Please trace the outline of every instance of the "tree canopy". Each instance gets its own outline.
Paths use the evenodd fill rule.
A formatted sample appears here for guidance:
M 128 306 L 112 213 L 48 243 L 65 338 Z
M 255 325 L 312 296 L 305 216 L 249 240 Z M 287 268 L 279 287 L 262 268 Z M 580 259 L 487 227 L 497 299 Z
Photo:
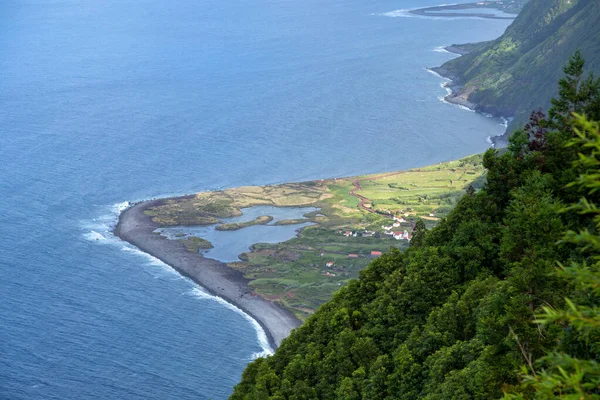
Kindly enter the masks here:
M 273 356 L 258 359 L 249 364 L 230 399 L 315 399 L 334 400 L 455 399 L 532 398 L 547 399 L 559 397 L 582 399 L 600 398 L 600 368 L 597 361 L 600 349 L 600 259 L 600 212 L 597 208 L 600 192 L 600 136 L 598 122 L 588 120 L 600 114 L 598 83 L 592 79 L 573 83 L 583 70 L 580 55 L 573 56 L 560 83 L 560 95 L 546 117 L 542 112 L 533 114 L 530 123 L 512 137 L 507 151 L 487 150 L 483 160 L 488 171 L 487 184 L 477 192 L 470 190 L 447 217 L 433 230 L 419 229 L 417 243 L 404 252 L 392 251 L 373 261 L 355 280 L 341 290 L 287 338 Z

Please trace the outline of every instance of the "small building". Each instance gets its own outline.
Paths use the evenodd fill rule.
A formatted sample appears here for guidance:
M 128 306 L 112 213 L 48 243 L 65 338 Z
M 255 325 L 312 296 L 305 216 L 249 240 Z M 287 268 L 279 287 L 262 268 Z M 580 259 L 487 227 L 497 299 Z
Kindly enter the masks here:
M 327 262 L 326 265 L 326 267 L 332 267 L 334 264 L 334 262 Z
M 378 257 L 382 255 L 382 252 L 380 251 L 371 251 L 371 257 Z
M 399 240 L 403 238 L 403 232 L 395 231 L 397 232 L 393 232 L 393 235 L 394 239 Z
M 335 277 L 336 275 L 332 273 L 328 272 L 325 272 L 324 275 L 330 277 Z
M 392 226 L 395 227 L 399 227 L 400 225 L 400 223 L 398 222 L 394 222 Z
M 357 254 L 348 254 L 348 258 L 357 258 L 360 256 Z

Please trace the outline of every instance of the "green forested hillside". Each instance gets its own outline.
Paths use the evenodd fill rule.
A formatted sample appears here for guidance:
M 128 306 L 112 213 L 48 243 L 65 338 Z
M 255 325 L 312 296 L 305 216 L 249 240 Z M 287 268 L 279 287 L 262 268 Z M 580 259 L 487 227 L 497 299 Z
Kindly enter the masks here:
M 409 251 L 392 251 L 371 263 L 355 280 L 341 290 L 283 342 L 274 355 L 249 364 L 231 399 L 371 399 L 492 399 L 501 397 L 550 399 L 572 395 L 573 399 L 600 399 L 600 368 L 596 360 L 600 354 L 600 279 L 598 259 L 600 244 L 596 204 L 600 201 L 600 126 L 575 117 L 573 113 L 600 114 L 600 82 L 581 81 L 581 62 L 575 56 L 560 87 L 561 96 L 549 117 L 535 115 L 526 127 L 512 136 L 509 148 L 502 154 L 490 149 L 484 156 L 489 182 L 478 192 L 470 190 L 446 219 L 427 233 L 419 223 Z
M 481 48 L 444 64 L 439 70 L 456 80 L 462 86 L 461 93 L 481 111 L 507 116 L 515 116 L 515 124 L 521 125 L 526 119 L 530 111 L 540 108 L 547 110 L 550 105 L 550 99 L 557 94 L 555 86 L 548 84 L 558 80 L 561 76 L 563 62 L 578 48 L 587 60 L 587 70 L 600 72 L 600 0 L 530 0 L 515 20 L 501 37 Z

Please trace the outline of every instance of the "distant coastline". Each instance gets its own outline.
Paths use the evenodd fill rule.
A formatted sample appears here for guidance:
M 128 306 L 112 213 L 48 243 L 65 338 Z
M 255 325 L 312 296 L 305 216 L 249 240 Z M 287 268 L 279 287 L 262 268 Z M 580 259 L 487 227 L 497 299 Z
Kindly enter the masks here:
M 443 12 L 450 10 L 461 10 L 481 8 L 498 8 L 492 3 L 485 3 L 487 4 L 475 3 L 471 3 L 448 5 L 443 5 L 410 10 L 410 13 L 417 15 L 431 17 L 469 17 L 493 19 L 511 20 L 516 17 L 510 16 L 506 16 L 483 13 L 465 12 Z
M 126 209 L 120 214 L 118 223 L 114 231 L 115 235 L 169 265 L 182 275 L 197 283 L 210 293 L 224 299 L 242 310 L 256 320 L 266 333 L 270 346 L 275 350 L 284 338 L 302 322 L 290 312 L 277 304 L 253 294 L 241 272 L 236 271 L 220 261 L 205 257 L 198 253 L 190 253 L 181 241 L 170 240 L 153 232 L 158 226 L 144 211 L 149 208 L 177 198 L 171 198 L 139 202 Z

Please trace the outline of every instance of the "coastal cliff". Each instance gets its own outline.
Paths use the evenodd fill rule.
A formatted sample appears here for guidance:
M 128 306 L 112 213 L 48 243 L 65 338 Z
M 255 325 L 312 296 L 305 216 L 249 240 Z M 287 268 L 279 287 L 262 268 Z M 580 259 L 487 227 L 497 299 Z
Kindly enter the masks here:
M 564 61 L 578 49 L 586 60 L 586 71 L 600 73 L 600 3 L 595 0 L 530 0 L 515 20 L 501 37 L 478 47 L 472 45 L 465 54 L 432 70 L 453 80 L 452 87 L 454 92 L 447 100 L 468 106 L 482 112 L 494 115 L 514 118 L 508 130 L 510 132 L 527 120 L 530 112 L 538 109 L 547 110 L 550 105 L 550 99 L 558 94 L 557 87 L 548 82 L 555 82 L 562 76 Z

